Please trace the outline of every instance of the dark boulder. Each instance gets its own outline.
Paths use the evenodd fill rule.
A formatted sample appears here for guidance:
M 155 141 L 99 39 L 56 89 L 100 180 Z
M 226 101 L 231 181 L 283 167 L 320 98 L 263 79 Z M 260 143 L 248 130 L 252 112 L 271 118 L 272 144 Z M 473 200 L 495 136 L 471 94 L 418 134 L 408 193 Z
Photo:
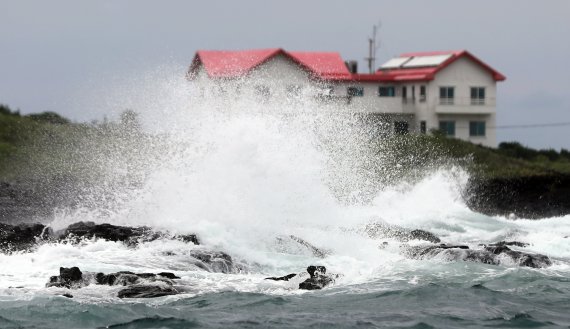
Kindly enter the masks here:
M 304 281 L 299 284 L 299 289 L 306 290 L 318 290 L 324 288 L 330 284 L 335 282 L 334 277 L 326 275 L 326 268 L 323 266 L 314 266 L 312 265 L 307 268 L 307 272 L 309 273 L 310 277 Z
M 149 227 L 134 227 L 118 226 L 110 224 L 96 224 L 93 222 L 78 222 L 68 226 L 63 232 L 60 237 L 62 239 L 69 239 L 78 241 L 83 238 L 90 239 L 96 238 L 116 242 L 123 242 L 130 245 L 136 245 L 140 240 L 151 241 L 159 238 L 161 234 L 151 230 Z
M 148 285 L 142 285 L 136 284 L 120 290 L 118 293 L 118 298 L 151 298 L 177 294 L 178 292 L 176 289 L 170 286 Z
M 60 276 L 51 276 L 49 283 L 46 284 L 46 287 L 56 287 L 75 288 L 80 287 L 83 283 L 83 274 L 78 267 L 74 267 L 68 268 L 60 267 Z
M 500 246 L 513 246 L 520 247 L 524 248 L 529 246 L 531 244 L 522 242 L 514 241 L 499 241 L 499 242 L 487 245 L 491 247 Z
M 570 174 L 553 174 L 537 176 L 492 178 L 487 179 L 477 178 L 471 178 L 467 185 L 465 193 L 467 206 L 473 210 L 488 215 L 514 216 L 520 218 L 526 218 L 535 219 L 549 217 L 557 217 L 570 214 Z
M 193 250 L 190 252 L 190 256 L 197 260 L 194 265 L 209 272 L 222 273 L 237 273 L 241 271 L 240 267 L 234 264 L 231 256 L 223 252 L 212 251 L 204 250 Z
M 117 242 L 122 242 L 132 246 L 136 245 L 141 242 L 147 242 L 159 239 L 174 239 L 193 244 L 198 245 L 199 241 L 196 235 L 192 234 L 182 235 L 174 235 L 168 232 L 155 231 L 148 227 L 143 226 L 139 227 L 119 226 L 107 223 L 101 224 L 96 224 L 93 222 L 78 222 L 68 226 L 63 232 L 60 232 L 60 239 L 76 242 L 83 238 L 90 239 L 94 238 Z
M 136 273 L 128 271 L 118 271 L 120 272 L 110 273 L 111 274 L 97 273 L 95 276 L 95 280 L 97 284 L 108 285 L 120 285 L 125 286 L 139 283 L 143 280 L 150 281 L 159 281 L 170 282 L 167 280 L 177 279 L 181 278 L 172 273 L 168 272 L 162 272 L 157 274 L 151 273 Z
M 486 246 L 481 249 L 471 249 L 467 246 L 457 245 L 443 245 L 418 246 L 405 248 L 405 252 L 410 258 L 417 259 L 429 259 L 437 257 L 452 261 L 462 260 L 494 265 L 505 265 L 516 264 L 520 266 L 535 268 L 541 268 L 549 266 L 553 263 L 546 255 L 527 253 L 513 250 L 504 245 Z
M 49 238 L 52 230 L 41 224 L 22 224 L 14 226 L 12 225 L 0 223 L 0 252 L 7 253 L 16 251 L 29 250 L 33 248 L 38 242 Z
M 68 226 L 66 229 L 54 233 L 49 227 L 41 224 L 28 224 L 12 225 L 0 223 L 0 252 L 5 253 L 10 253 L 16 251 L 28 251 L 34 248 L 38 243 L 50 241 L 62 241 L 72 243 L 77 243 L 84 239 L 100 239 L 117 242 L 122 242 L 130 246 L 135 246 L 139 243 L 153 241 L 159 239 L 175 239 L 187 243 L 200 244 L 197 236 L 193 234 L 179 235 L 172 234 L 168 232 L 155 231 L 148 227 L 136 227 L 120 226 L 109 224 L 96 224 L 93 222 L 78 222 Z
M 434 243 L 440 243 L 441 241 L 437 236 L 430 232 L 418 229 L 414 230 L 410 231 L 408 236 L 410 241 L 411 240 L 422 240 Z
M 196 235 L 194 234 L 187 234 L 185 235 L 175 235 L 174 238 L 183 242 L 188 243 L 192 243 L 195 245 L 200 245 L 200 243 Z

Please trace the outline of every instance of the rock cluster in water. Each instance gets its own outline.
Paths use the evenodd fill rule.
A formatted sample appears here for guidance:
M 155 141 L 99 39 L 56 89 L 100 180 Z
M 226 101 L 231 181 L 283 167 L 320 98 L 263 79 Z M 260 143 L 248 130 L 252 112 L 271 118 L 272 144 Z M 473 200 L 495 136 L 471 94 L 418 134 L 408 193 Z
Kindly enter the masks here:
M 302 290 L 319 290 L 335 282 L 336 275 L 327 275 L 325 266 L 317 266 L 311 265 L 306 270 L 310 277 L 299 283 L 298 288 Z M 271 277 L 265 278 L 266 280 L 281 281 L 288 281 L 293 278 L 303 274 L 299 274 L 292 273 L 281 277 Z
M 117 242 L 122 242 L 130 246 L 135 246 L 139 243 L 153 241 L 159 239 L 174 239 L 199 245 L 199 241 L 196 235 L 192 234 L 182 235 L 167 232 L 155 231 L 148 227 L 131 227 L 108 224 L 96 224 L 92 222 L 78 222 L 68 226 L 66 229 L 54 232 L 51 228 L 42 224 L 22 224 L 18 225 L 0 224 L 0 252 L 7 253 L 18 251 L 29 251 L 41 243 L 52 242 L 60 242 L 77 243 L 84 239 L 100 239 Z
M 51 277 L 45 287 L 62 287 L 72 289 L 78 289 L 94 283 L 94 284 L 114 286 L 125 286 L 125 288 L 119 290 L 117 296 L 120 298 L 148 298 L 179 294 L 179 291 L 173 285 L 173 280 L 181 278 L 169 272 L 162 272 L 157 274 L 151 273 L 136 273 L 124 271 L 107 274 L 101 273 L 84 273 L 77 267 L 65 268 L 61 266 L 59 275 Z M 73 297 L 69 294 L 65 294 L 65 297 Z
M 515 265 L 534 268 L 549 267 L 552 263 L 548 256 L 510 249 L 510 247 L 526 248 L 528 244 L 515 241 L 504 241 L 472 248 L 465 245 L 450 245 L 442 243 L 440 238 L 430 232 L 422 230 L 408 230 L 382 223 L 371 223 L 364 228 L 363 233 L 374 239 L 392 238 L 401 243 L 400 248 L 406 256 L 413 259 L 428 259 L 437 258 L 452 261 L 469 261 L 495 265 Z M 199 241 L 195 234 L 181 235 L 152 230 L 148 227 L 131 227 L 108 224 L 97 224 L 90 222 L 79 222 L 68 226 L 65 230 L 55 232 L 50 228 L 41 224 L 22 224 L 18 225 L 0 224 L 0 253 L 10 253 L 20 251 L 29 251 L 43 243 L 57 242 L 62 243 L 79 243 L 85 239 L 100 239 L 123 243 L 128 246 L 133 247 L 140 243 L 163 239 L 174 239 L 199 246 Z M 174 280 L 180 278 L 170 272 L 155 273 L 136 273 L 125 271 L 110 273 L 85 273 L 76 267 L 66 268 L 61 266 L 59 275 L 51 277 L 45 286 L 76 289 L 92 284 L 116 286 L 125 286 L 116 295 L 121 298 L 147 298 L 177 294 L 180 290 L 174 287 Z M 195 247 L 182 256 L 189 256 L 190 263 L 205 271 L 223 273 L 238 273 L 243 269 L 233 261 L 231 256 L 221 251 L 213 251 Z M 324 288 L 332 284 L 338 276 L 329 274 L 324 266 L 310 265 L 304 273 L 266 278 L 277 281 L 296 281 L 300 290 L 316 290 Z M 330 254 L 330 251 L 319 248 L 299 237 L 291 235 L 277 238 L 279 244 L 291 243 L 319 258 L 323 258 Z M 429 244 L 412 246 L 407 243 L 412 240 L 421 240 Z M 174 252 L 166 252 L 164 256 L 175 256 Z M 64 296 L 72 297 L 69 293 Z

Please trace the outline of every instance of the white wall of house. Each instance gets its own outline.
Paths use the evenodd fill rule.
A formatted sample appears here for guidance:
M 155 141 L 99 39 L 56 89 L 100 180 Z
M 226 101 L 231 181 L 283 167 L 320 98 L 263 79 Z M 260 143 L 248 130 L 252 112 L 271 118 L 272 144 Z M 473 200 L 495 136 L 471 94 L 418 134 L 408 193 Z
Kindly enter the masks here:
M 334 107 L 340 112 L 361 113 L 375 115 L 385 115 L 388 122 L 408 121 L 410 131 L 420 131 L 421 122 L 425 122 L 426 130 L 439 129 L 441 121 L 455 121 L 455 137 L 488 146 L 496 147 L 495 121 L 496 115 L 495 103 L 496 95 L 496 83 L 491 73 L 469 59 L 464 57 L 457 60 L 436 74 L 435 79 L 428 82 L 385 83 L 375 82 L 319 82 L 311 78 L 310 74 L 290 59 L 281 55 L 275 57 L 264 63 L 243 78 L 222 82 L 210 79 L 202 66 L 196 74 L 196 79 L 204 95 L 224 96 L 235 95 L 251 102 L 278 103 L 283 104 L 283 99 L 317 100 L 319 94 L 331 87 L 332 93 L 331 98 L 338 106 Z M 454 87 L 454 104 L 442 104 L 440 97 L 440 87 Z M 483 104 L 471 104 L 471 87 L 482 87 L 486 90 Z M 470 122 L 485 122 L 485 136 L 470 136 Z M 394 86 L 396 91 L 395 97 L 379 97 L 378 92 L 380 86 Z M 348 97 L 348 87 L 361 87 L 364 95 Z M 421 85 L 426 87 L 426 99 L 420 97 Z M 407 87 L 407 99 L 403 102 L 401 89 Z M 235 101 L 235 96 L 230 97 Z
M 418 109 L 417 121 L 425 120 L 427 124 L 427 129 L 439 129 L 439 121 L 455 121 L 455 137 L 488 146 L 496 147 L 495 119 L 496 115 L 496 82 L 493 78 L 492 74 L 468 58 L 464 57 L 457 60 L 436 74 L 435 79 L 427 83 L 427 96 L 426 103 Z M 471 136 L 469 131 L 470 121 L 485 121 L 485 136 Z M 485 97 L 483 103 L 472 104 L 471 87 L 483 87 L 485 91 Z M 454 87 L 454 97 L 453 104 L 445 100 L 440 100 L 440 87 Z

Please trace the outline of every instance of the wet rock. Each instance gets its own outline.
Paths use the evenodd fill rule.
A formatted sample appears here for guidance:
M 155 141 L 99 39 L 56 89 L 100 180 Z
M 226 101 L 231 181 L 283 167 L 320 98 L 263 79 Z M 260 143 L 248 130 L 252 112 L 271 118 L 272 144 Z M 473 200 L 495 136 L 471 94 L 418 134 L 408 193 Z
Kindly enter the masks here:
M 193 234 L 181 235 L 174 235 L 168 232 L 155 231 L 148 227 L 134 227 L 120 226 L 109 224 L 96 224 L 93 222 L 78 222 L 68 226 L 66 229 L 54 233 L 51 229 L 42 224 L 28 224 L 12 225 L 0 223 L 0 252 L 5 253 L 10 253 L 16 251 L 28 251 L 34 248 L 38 243 L 58 240 L 73 243 L 77 243 L 83 239 L 100 239 L 117 242 L 122 242 L 130 246 L 134 246 L 141 242 L 147 242 L 159 239 L 175 239 L 188 243 L 199 244 L 197 236 Z
M 4 253 L 8 253 L 16 251 L 29 250 L 33 248 L 38 242 L 48 239 L 51 233 L 51 230 L 42 224 L 28 224 L 12 225 L 0 223 L 0 252 Z
M 183 242 L 188 243 L 192 243 L 196 245 L 200 245 L 200 243 L 196 235 L 194 234 L 187 234 L 185 235 L 175 235 L 174 238 Z
M 68 293 L 65 293 L 60 296 L 62 296 L 68 298 L 73 298 L 73 295 Z
M 159 281 L 157 280 L 168 282 L 170 282 L 166 280 L 179 279 L 181 278 L 172 273 L 168 272 L 162 272 L 157 274 L 151 273 L 136 273 L 128 271 L 118 271 L 120 272 L 110 273 L 111 274 L 97 273 L 95 276 L 95 280 L 97 284 L 108 285 L 121 285 L 125 286 L 133 284 L 140 283 L 142 279 L 149 281 Z
M 177 294 L 179 292 L 171 286 L 149 285 L 138 285 L 133 285 L 123 289 L 118 292 L 118 298 L 151 298 Z
M 514 241 L 499 241 L 499 242 L 487 245 L 492 247 L 495 246 L 512 246 L 523 247 L 527 247 L 531 244 L 522 242 Z
M 552 174 L 551 175 L 512 177 L 483 179 L 479 178 L 471 178 L 467 185 L 465 193 L 467 206 L 474 211 L 489 215 L 499 215 L 518 218 L 525 218 L 536 219 L 550 217 L 557 217 L 570 214 L 570 174 Z
M 236 273 L 241 271 L 241 268 L 235 265 L 233 261 L 231 256 L 223 252 L 212 251 L 204 250 L 192 250 L 189 255 L 198 260 L 194 264 L 200 268 L 210 272 L 221 273 Z
M 134 227 L 118 226 L 110 224 L 96 224 L 93 222 L 78 222 L 68 226 L 59 238 L 66 239 L 73 239 L 78 240 L 83 238 L 90 239 L 94 238 L 103 239 L 109 241 L 120 242 L 124 242 L 130 245 L 136 245 L 140 240 L 151 241 L 160 238 L 161 234 L 153 231 L 148 227 Z
M 265 280 L 282 281 L 289 281 L 289 280 L 297 275 L 296 273 L 292 273 L 281 277 L 271 277 L 265 278 Z
M 505 245 L 487 246 L 481 249 L 471 249 L 467 246 L 455 245 L 443 245 L 438 245 L 410 247 L 406 248 L 405 252 L 410 258 L 417 259 L 421 259 L 442 258 L 451 261 L 457 261 L 462 260 L 494 265 L 506 265 L 515 264 L 521 266 L 535 268 L 541 268 L 550 266 L 552 262 L 547 256 L 539 254 L 534 254 L 517 251 L 512 250 Z
M 422 240 L 434 243 L 440 243 L 441 241 L 437 236 L 430 232 L 418 229 L 414 230 L 410 231 L 408 236 L 410 241 L 411 240 Z
M 46 287 L 56 287 L 75 288 L 80 287 L 83 283 L 83 274 L 78 267 L 74 267 L 68 268 L 60 267 L 60 276 L 51 276 L 49 283 L 46 284 Z
M 320 258 L 324 258 L 331 253 L 329 251 L 318 248 L 314 246 L 308 242 L 294 235 L 290 235 L 289 238 L 294 241 L 306 248 L 315 256 Z
M 423 230 L 417 229 L 409 231 L 401 227 L 390 225 L 386 223 L 382 222 L 376 222 L 366 225 L 363 232 L 371 238 L 375 239 L 392 238 L 400 242 L 407 242 L 411 240 L 422 240 L 434 243 L 440 243 L 441 241 L 436 235 L 430 232 Z
M 310 277 L 304 281 L 299 284 L 299 289 L 306 290 L 318 290 L 323 288 L 327 286 L 335 281 L 333 277 L 326 275 L 326 268 L 323 266 L 314 266 L 312 265 L 307 268 L 307 272 L 309 273 Z

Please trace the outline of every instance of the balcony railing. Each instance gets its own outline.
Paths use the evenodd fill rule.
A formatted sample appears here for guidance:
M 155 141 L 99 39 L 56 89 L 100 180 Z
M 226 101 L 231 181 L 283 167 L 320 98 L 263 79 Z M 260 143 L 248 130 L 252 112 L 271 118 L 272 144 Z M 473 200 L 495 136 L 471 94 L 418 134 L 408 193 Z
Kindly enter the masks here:
M 496 106 L 495 98 L 481 98 L 459 97 L 454 98 L 439 98 L 436 100 L 436 104 L 441 105 L 469 106 L 473 105 L 474 106 Z

